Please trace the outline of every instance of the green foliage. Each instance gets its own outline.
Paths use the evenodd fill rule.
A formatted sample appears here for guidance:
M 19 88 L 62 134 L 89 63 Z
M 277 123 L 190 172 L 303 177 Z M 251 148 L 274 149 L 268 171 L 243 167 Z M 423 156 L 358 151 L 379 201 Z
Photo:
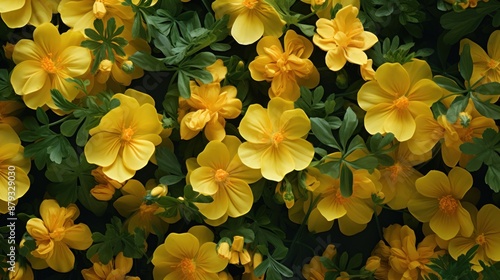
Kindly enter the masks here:
M 473 138 L 473 143 L 465 143 L 460 146 L 461 151 L 466 154 L 475 155 L 469 162 L 466 167 L 468 171 L 476 171 L 484 164 L 488 166 L 488 169 L 486 173 L 485 180 L 492 190 L 496 192 L 500 192 L 500 133 L 490 128 L 483 131 L 482 138 Z
M 426 265 L 437 273 L 441 278 L 440 278 L 435 274 L 429 274 L 423 278 L 427 280 L 436 280 L 440 279 L 445 280 L 456 280 L 460 279 L 473 280 L 478 279 L 479 274 L 472 269 L 472 265 L 470 262 L 473 258 L 479 246 L 480 245 L 476 245 L 468 250 L 465 255 L 460 255 L 457 260 L 454 260 L 449 254 L 445 254 L 434 259 L 431 259 L 431 264 Z
M 341 272 L 348 272 L 349 276 L 357 279 L 373 279 L 373 273 L 362 268 L 360 269 L 363 259 L 362 254 L 356 254 L 350 258 L 348 252 L 343 252 L 341 255 L 337 254 L 331 259 L 324 257 L 320 257 L 321 264 L 328 270 L 325 274 L 325 280 L 334 280 L 341 276 Z
M 11 97 L 15 95 L 9 78 L 9 72 L 5 69 L 0 69 L 0 101 L 3 100 L 7 100 Z
M 112 217 L 111 224 L 106 224 L 106 229 L 105 234 L 98 232 L 93 232 L 92 237 L 94 244 L 87 250 L 86 255 L 89 260 L 96 254 L 97 254 L 101 263 L 106 264 L 115 256 L 122 252 L 125 257 L 138 259 L 144 256 L 146 249 L 145 235 L 143 230 L 136 228 L 133 234 L 129 233 L 123 225 L 120 219 L 116 217 Z
M 201 224 L 205 218 L 199 211 L 199 208 L 193 203 L 209 203 L 213 201 L 213 198 L 210 196 L 205 196 L 193 190 L 191 185 L 186 185 L 184 188 L 184 196 L 182 197 L 175 198 L 171 196 L 161 196 L 154 200 L 159 206 L 166 210 L 156 215 L 163 217 L 171 218 L 177 216 L 178 214 L 188 223 L 192 221 L 195 221 Z
M 93 65 L 91 69 L 92 73 L 96 73 L 100 64 L 104 59 L 108 59 L 113 63 L 115 60 L 115 54 L 119 56 L 124 56 L 126 55 L 123 49 L 128 43 L 127 40 L 119 36 L 124 30 L 124 26 L 116 27 L 116 23 L 114 18 L 110 18 L 106 23 L 106 29 L 102 20 L 98 19 L 94 20 L 94 29 L 89 28 L 85 29 L 85 34 L 89 39 L 82 42 L 81 46 L 85 47 L 91 50 L 95 56 Z
M 133 38 L 145 38 L 149 42 L 151 39 L 151 35 L 148 27 L 152 24 L 149 21 L 149 17 L 154 14 L 154 9 L 151 5 L 153 0 L 141 0 L 135 5 L 132 0 L 123 0 L 122 5 L 126 6 L 130 6 L 134 13 L 134 20 L 132 28 L 132 34 Z M 143 22 L 147 23 L 145 28 Z
M 374 65 L 379 66 L 386 62 L 391 63 L 398 63 L 403 64 L 409 62 L 415 58 L 423 58 L 428 57 L 434 53 L 434 50 L 426 48 L 419 49 L 415 52 L 410 52 L 411 48 L 415 45 L 413 42 L 407 43 L 400 45 L 400 40 L 398 36 L 395 36 L 392 40 L 389 38 L 385 38 L 382 43 L 379 41 L 374 45 L 373 49 L 368 50 L 367 53 L 374 61 Z
M 158 147 L 156 150 L 156 157 L 158 165 L 158 169 L 156 173 L 159 178 L 160 183 L 166 185 L 172 185 L 177 183 L 186 177 L 185 176 L 182 171 L 181 166 L 174 153 L 167 148 L 163 147 Z

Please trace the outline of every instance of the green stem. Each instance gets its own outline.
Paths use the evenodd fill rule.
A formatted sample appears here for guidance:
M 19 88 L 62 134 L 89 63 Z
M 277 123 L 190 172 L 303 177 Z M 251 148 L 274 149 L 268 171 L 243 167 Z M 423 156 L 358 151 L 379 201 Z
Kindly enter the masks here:
M 462 93 L 465 93 L 469 91 L 467 90 L 463 90 L 463 91 L 452 93 L 445 96 L 444 96 L 437 101 L 439 102 L 449 97 L 456 95 L 462 95 Z
M 314 206 L 316 205 L 318 201 L 321 196 L 318 195 L 314 200 L 309 206 L 308 210 L 301 224 L 290 245 L 290 251 L 294 246 L 296 242 L 297 244 L 297 240 L 304 227 L 305 226 L 312 211 Z M 310 195 L 312 195 L 311 193 Z
M 52 123 L 49 123 L 48 126 L 49 127 L 56 125 L 63 122 L 73 116 L 74 115 L 70 114 L 66 116 L 59 120 Z
M 307 19 L 316 14 L 315 12 L 312 12 L 302 17 L 297 21 L 300 22 Z

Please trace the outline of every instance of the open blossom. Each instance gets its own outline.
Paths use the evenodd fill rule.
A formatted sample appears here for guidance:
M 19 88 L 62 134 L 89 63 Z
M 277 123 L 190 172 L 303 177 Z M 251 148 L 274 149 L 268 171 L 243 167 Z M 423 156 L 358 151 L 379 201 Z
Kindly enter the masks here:
M 23 39 L 16 44 L 13 55 L 13 61 L 17 64 L 12 71 L 11 79 L 11 83 L 16 94 L 21 95 L 27 107 L 34 109 L 46 105 L 52 109 L 58 109 L 52 100 L 50 90 L 55 89 L 59 90 L 67 100 L 72 101 L 78 95 L 79 91 L 72 82 L 65 80 L 69 78 L 78 78 L 83 75 L 88 71 L 91 61 L 91 55 L 89 50 L 80 46 L 84 36 L 78 32 L 70 30 L 60 35 L 57 27 L 50 23 L 44 23 L 36 28 L 33 34 L 33 40 Z
M 271 36 L 264 37 L 257 43 L 257 50 L 258 56 L 249 64 L 249 68 L 252 78 L 257 81 L 267 81 L 272 83 L 269 89 L 269 96 L 272 98 L 278 96 L 287 100 L 296 101 L 300 96 L 300 86 L 304 86 L 308 88 L 313 88 L 317 86 L 320 78 L 319 73 L 313 63 L 308 59 L 311 55 L 313 50 L 313 44 L 306 38 L 297 34 L 292 30 L 288 30 L 284 39 L 284 51 L 278 38 Z
M 91 232 L 88 226 L 82 223 L 78 224 L 74 224 L 74 220 L 79 216 L 79 210 L 73 203 L 65 207 L 60 207 L 56 200 L 49 199 L 43 201 L 40 206 L 40 212 L 41 218 L 31 218 L 26 225 L 26 229 L 29 234 L 36 242 L 36 249 L 30 253 L 36 258 L 44 259 L 49 267 L 59 272 L 68 272 L 74 267 L 75 257 L 70 249 L 85 250 L 89 248 L 92 243 Z
M 447 176 L 442 172 L 433 170 L 428 173 L 424 177 L 417 179 L 415 184 L 418 193 L 408 201 L 408 209 L 415 218 L 422 222 L 430 222 L 430 227 L 437 236 L 445 240 L 449 240 L 459 234 L 465 237 L 469 237 L 472 233 L 474 228 L 469 212 L 464 209 L 460 201 L 471 187 L 473 182 L 471 174 L 463 168 L 458 167 L 454 167 Z
M 52 18 L 52 14 L 57 12 L 57 6 L 61 0 L 14 0 L 16 1 L 8 0 L 0 0 L 0 14 L 2 19 L 9 28 L 19 28 L 28 24 L 38 26 L 43 23 L 50 22 Z
M 416 128 L 416 123 L 415 118 L 422 115 L 433 116 L 429 107 L 442 96 L 442 90 L 432 80 L 432 73 L 430 67 L 425 61 L 419 60 L 414 60 L 403 65 L 396 63 L 385 63 L 378 68 L 375 74 L 375 79 L 364 84 L 360 89 L 358 93 L 358 101 L 359 105 L 363 110 L 367 111 L 364 120 L 366 130 L 371 134 L 382 133 L 393 133 L 396 139 L 401 142 L 409 139 L 414 135 Z
M 371 47 L 379 40 L 373 33 L 365 31 L 361 22 L 357 17 L 358 13 L 358 8 L 348 5 L 337 12 L 335 18 L 331 20 L 323 18 L 320 18 L 316 23 L 317 28 L 316 33 L 313 38 L 313 41 L 318 47 L 327 52 L 325 59 L 326 64 L 330 70 L 335 71 L 342 69 L 347 61 L 354 64 L 363 65 L 367 63 L 367 55 L 363 52 Z
M 0 146 L 0 187 L 0 213 L 8 213 L 8 206 L 16 202 L 11 200 L 12 199 L 16 200 L 22 197 L 28 190 L 30 186 L 30 180 L 28 176 L 31 167 L 31 163 L 30 159 L 24 157 L 24 149 L 18 136 L 14 130 L 9 125 L 0 123 L 0 133 L 1 137 Z M 11 178 L 13 173 L 15 176 L 15 182 L 8 179 Z M 13 196 L 11 187 L 14 187 L 14 194 Z M 13 186 L 12 183 L 16 184 Z
M 337 254 L 337 250 L 333 244 L 329 244 L 325 249 L 320 258 L 320 256 L 316 256 L 312 257 L 311 261 L 303 266 L 302 271 L 302 275 L 305 279 L 310 280 L 323 280 L 326 274 L 329 270 L 324 266 L 321 260 L 321 257 L 325 257 L 326 258 L 332 260 L 335 256 Z
M 255 182 L 261 178 L 260 170 L 247 167 L 241 161 L 237 153 L 239 147 L 241 143 L 237 137 L 231 136 L 226 136 L 222 142 L 218 141 L 213 141 L 209 142 L 203 151 L 197 157 L 197 166 L 194 170 L 190 170 L 189 182 L 192 186 L 193 190 L 202 194 L 212 196 L 214 202 L 208 203 L 201 203 L 197 205 L 203 215 L 210 220 L 217 220 L 222 218 L 223 223 L 227 218 L 227 216 L 234 217 L 242 216 L 250 211 L 253 203 L 253 194 L 249 184 Z
M 267 110 L 258 104 L 254 104 L 250 105 L 238 128 L 241 135 L 247 141 L 240 146 L 238 150 L 239 157 L 244 164 L 255 169 L 260 169 L 264 178 L 278 182 L 282 180 L 286 174 L 294 170 L 303 170 L 309 165 L 314 155 L 314 149 L 311 143 L 302 138 L 307 135 L 310 129 L 310 120 L 302 109 L 294 109 L 294 104 L 279 97 L 275 97 L 269 101 Z
M 97 256 L 92 257 L 93 265 L 92 267 L 82 270 L 81 273 L 85 280 L 109 280 L 113 279 L 140 280 L 139 277 L 128 276 L 125 274 L 129 273 L 132 268 L 133 264 L 133 259 L 124 256 L 122 251 L 115 258 L 111 260 L 106 264 L 99 262 Z
M 244 45 L 248 45 L 255 42 L 264 35 L 265 36 L 269 35 L 271 36 L 280 37 L 285 23 L 280 17 L 276 10 L 264 0 L 217 0 L 212 3 L 212 8 L 215 12 L 215 16 L 218 20 L 227 14 L 230 16 L 228 26 L 231 27 L 231 34 L 238 43 Z
M 351 5 L 359 9 L 360 7 L 360 0 L 301 0 L 301 1 L 306 3 L 311 4 L 311 9 L 313 10 L 317 10 L 316 14 L 321 18 L 324 18 L 331 19 L 331 11 L 336 5 L 341 4 L 343 8 L 344 7 L 348 5 Z
M 500 225 L 498 222 L 498 217 L 500 217 L 500 209 L 494 205 L 490 204 L 485 204 L 477 213 L 477 209 L 473 214 L 474 228 L 474 233 L 469 237 L 458 236 L 454 238 L 449 242 L 448 249 L 451 256 L 455 259 L 464 254 L 475 245 L 479 245 L 479 246 L 471 262 L 473 265 L 473 269 L 480 271 L 482 268 L 479 263 L 479 259 L 487 264 L 490 260 L 496 262 L 500 261 L 500 253 L 498 249 L 500 246 Z
M 471 56 L 473 61 L 473 70 L 471 78 L 471 85 L 479 81 L 479 84 L 484 84 L 492 82 L 500 82 L 500 30 L 495 30 L 490 36 L 487 45 L 487 53 L 477 44 L 468 39 L 462 39 L 460 42 L 460 52 L 462 51 L 465 44 L 469 44 Z
M 116 94 L 112 97 L 120 100 L 120 106 L 113 109 L 103 116 L 98 126 L 93 128 L 89 132 L 91 137 L 85 146 L 84 151 L 88 162 L 104 167 L 102 168 L 103 173 L 110 178 L 119 182 L 123 182 L 133 177 L 136 171 L 144 167 L 155 152 L 155 146 L 159 145 L 162 140 L 159 134 L 162 132 L 162 125 L 158 119 L 158 115 L 154 105 L 148 103 L 140 104 L 137 99 L 121 94 Z
M 152 262 L 154 266 L 153 273 L 154 280 L 167 279 L 184 279 L 195 280 L 218 279 L 217 273 L 223 270 L 228 265 L 228 260 L 218 256 L 216 249 L 216 245 L 213 241 L 214 235 L 206 226 L 194 226 L 186 233 L 170 233 L 166 238 L 164 243 L 157 247 L 153 254 Z

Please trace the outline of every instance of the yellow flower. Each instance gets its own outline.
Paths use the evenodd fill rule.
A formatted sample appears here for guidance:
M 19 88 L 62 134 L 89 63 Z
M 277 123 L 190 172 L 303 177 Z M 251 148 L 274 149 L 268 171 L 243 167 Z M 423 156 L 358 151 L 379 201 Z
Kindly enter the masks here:
M 473 63 L 473 70 L 471 78 L 471 84 L 474 84 L 480 80 L 479 85 L 492 82 L 500 82 L 500 30 L 496 30 L 490 35 L 487 46 L 487 53 L 477 44 L 468 39 L 462 39 L 460 42 L 460 51 L 461 53 L 465 44 L 469 44 Z
M 238 150 L 239 157 L 244 164 L 255 169 L 260 169 L 264 178 L 278 182 L 282 180 L 286 174 L 294 170 L 303 170 L 309 165 L 314 155 L 314 149 L 311 143 L 302 138 L 307 135 L 310 129 L 310 120 L 302 109 L 294 109 L 294 103 L 277 97 L 269 101 L 267 110 L 258 104 L 254 104 L 250 105 L 239 126 L 239 131 L 242 137 L 247 141 L 240 146 Z
M 28 24 L 38 26 L 44 23 L 50 22 L 52 18 L 52 14 L 57 12 L 57 7 L 60 1 L 61 0 L 17 0 L 13 1 L 9 0 L 0 0 L 0 10 L 1 18 L 9 28 L 19 28 Z
M 117 256 L 106 264 L 99 262 L 97 258 L 93 257 L 92 259 L 93 265 L 91 268 L 84 269 L 80 272 L 85 280 L 110 280 L 114 279 L 139 280 L 141 279 L 138 277 L 133 277 L 125 275 L 129 273 L 132 268 L 133 264 L 133 259 L 124 256 L 121 251 Z
M 112 97 L 120 100 L 120 105 L 107 113 L 101 120 L 98 126 L 93 128 L 89 132 L 91 137 L 85 146 L 84 151 L 88 162 L 98 165 L 103 167 L 103 173 L 110 178 L 119 182 L 123 182 L 133 177 L 136 171 L 142 168 L 146 165 L 153 154 L 157 145 L 161 143 L 161 138 L 159 135 L 162 130 L 162 126 L 159 120 L 155 107 L 150 103 L 140 104 L 136 99 L 122 94 L 116 94 Z
M 70 249 L 85 250 L 92 244 L 91 232 L 88 226 L 82 223 L 78 224 L 74 224 L 74 220 L 79 216 L 79 211 L 75 204 L 71 204 L 66 207 L 60 207 L 55 200 L 49 199 L 43 201 L 40 206 L 40 211 L 41 219 L 37 218 L 32 218 L 27 222 L 26 229 L 29 234 L 36 242 L 36 249 L 30 253 L 36 258 L 44 259 L 49 267 L 58 272 L 69 272 L 74 267 L 75 258 Z
M 324 280 L 325 275 L 328 270 L 322 263 L 319 256 L 314 256 L 309 263 L 304 265 L 302 269 L 302 275 L 305 279 L 310 280 Z M 325 249 L 323 253 L 322 252 L 322 257 L 324 257 L 331 260 L 337 254 L 337 250 L 333 244 L 329 244 Z
M 460 0 L 462 1 L 456 0 L 445 0 L 445 2 L 452 4 L 455 6 L 460 6 L 459 10 L 460 9 L 465 9 L 469 7 L 471 8 L 475 8 L 480 0 L 464 0 L 466 1 Z M 484 2 L 488 2 L 490 0 L 481 0 Z
M 89 191 L 97 200 L 106 201 L 111 200 L 116 190 L 122 188 L 123 184 L 115 180 L 111 179 L 103 173 L 102 168 L 103 167 L 99 167 L 91 171 L 91 175 L 94 176 L 95 180 L 97 184 Z
M 251 209 L 253 202 L 253 195 L 249 183 L 253 183 L 261 178 L 260 170 L 247 167 L 241 161 L 237 153 L 239 147 L 241 143 L 237 137 L 233 136 L 226 136 L 222 142 L 218 141 L 213 141 L 209 142 L 203 151 L 198 155 L 197 160 L 198 167 L 190 171 L 189 182 L 195 191 L 205 195 L 210 195 L 214 200 L 210 203 L 204 203 L 196 204 L 202 214 L 210 220 L 216 220 L 228 216 L 236 218 L 245 214 Z
M 5 101 L 0 101 L 0 124 L 7 124 L 10 126 L 18 133 L 23 129 L 23 125 L 20 119 L 12 115 L 17 115 L 25 106 L 20 102 L 15 101 L 11 100 L 3 100 Z
M 388 247 L 383 241 L 379 242 L 372 255 L 380 257 L 380 267 L 375 272 L 378 279 L 387 279 L 391 280 L 408 279 L 416 280 L 421 279 L 426 275 L 432 271 L 426 264 L 430 264 L 432 258 L 436 258 L 442 252 L 434 252 L 437 245 L 435 239 L 435 235 L 426 236 L 416 247 L 416 237 L 414 231 L 406 225 L 402 226 L 397 224 L 394 224 L 384 229 L 384 238 L 389 245 Z
M 472 233 L 474 228 L 472 222 L 470 214 L 463 207 L 460 201 L 471 187 L 473 182 L 472 177 L 469 172 L 462 168 L 458 167 L 454 167 L 447 176 L 442 172 L 433 170 L 428 173 L 424 177 L 417 179 L 415 184 L 418 193 L 408 201 L 408 209 L 415 218 L 422 222 L 430 222 L 429 226 L 436 235 L 444 240 L 448 240 L 454 237 L 459 233 L 465 237 L 469 237 Z
M 15 46 L 16 45 L 8 42 L 6 42 L 6 44 L 2 46 L 4 53 L 5 58 L 10 59 L 8 60 L 12 59 L 12 54 Z
M 249 64 L 249 68 L 252 78 L 257 81 L 267 81 L 272 83 L 269 89 L 269 96 L 273 98 L 278 96 L 291 101 L 296 101 L 300 96 L 300 86 L 304 86 L 308 88 L 313 88 L 317 86 L 320 78 L 319 73 L 313 63 L 308 59 L 312 53 L 313 49 L 312 43 L 306 38 L 297 34 L 292 30 L 288 30 L 284 39 L 284 51 L 278 38 L 271 36 L 264 37 L 257 43 L 257 50 L 258 56 Z
M 206 226 L 194 226 L 186 233 L 170 233 L 165 240 L 164 244 L 157 247 L 153 254 L 152 262 L 154 266 L 153 273 L 154 280 L 165 279 L 178 279 L 195 280 L 218 279 L 217 273 L 223 270 L 227 266 L 228 260 L 217 256 L 216 245 L 213 241 L 213 234 Z
M 147 236 L 150 233 L 156 234 L 159 233 L 164 234 L 168 228 L 168 222 L 175 222 L 175 219 L 169 219 L 156 215 L 164 211 L 164 209 L 159 207 L 157 203 L 151 203 L 145 200 L 149 190 L 150 191 L 157 186 L 154 180 L 147 181 L 146 188 L 138 180 L 131 179 L 121 188 L 122 196 L 117 199 L 113 204 L 116 210 L 123 216 L 127 218 L 125 225 L 129 232 L 133 233 L 136 227 L 144 230 Z
M 403 65 L 395 63 L 385 63 L 378 68 L 375 74 L 375 79 L 364 84 L 360 89 L 358 93 L 358 102 L 360 107 L 367 112 L 364 120 L 366 129 L 370 134 L 383 133 L 393 133 L 396 139 L 402 142 L 408 140 L 414 135 L 416 127 L 415 118 L 420 115 L 432 115 L 430 108 L 432 104 L 440 98 L 442 94 L 441 89 L 431 80 L 432 74 L 430 67 L 425 61 L 419 60 L 414 60 Z
M 431 150 L 421 155 L 415 155 L 409 150 L 407 142 L 404 142 L 399 144 L 397 149 L 389 154 L 394 160 L 394 164 L 390 166 L 383 166 L 379 168 L 381 174 L 380 181 L 382 184 L 382 191 L 385 196 L 384 202 L 393 209 L 402 209 L 407 207 L 408 200 L 411 198 L 415 191 L 415 181 L 424 175 L 412 167 L 415 166 L 431 159 L 432 155 Z
M 373 61 L 372 59 L 368 59 L 366 64 L 360 65 L 360 72 L 363 79 L 363 80 L 368 81 L 375 79 L 375 72 L 373 68 Z
M 13 61 L 17 64 L 12 71 L 11 79 L 11 83 L 16 94 L 21 95 L 27 107 L 33 109 L 47 105 L 52 109 L 57 109 L 51 97 L 50 89 L 58 89 L 67 100 L 72 101 L 78 95 L 79 91 L 74 84 L 66 80 L 68 78 L 77 78 L 85 74 L 89 68 L 91 61 L 90 50 L 79 46 L 83 38 L 82 34 L 71 30 L 61 34 L 53 24 L 49 23 L 44 23 L 36 28 L 33 34 L 33 40 L 23 39 L 16 44 L 13 55 Z
M 474 264 L 473 268 L 478 271 L 482 270 L 482 268 L 479 264 L 479 260 L 487 263 L 490 261 L 500 261 L 500 251 L 497 249 L 500 248 L 500 225 L 498 222 L 498 217 L 500 217 L 500 209 L 491 204 L 486 204 L 478 212 L 474 209 L 476 213 L 473 214 L 475 227 L 474 233 L 469 237 L 464 237 L 460 236 L 452 239 L 449 243 L 448 249 L 451 256 L 456 259 L 461 255 L 467 253 L 467 251 L 477 244 L 479 245 L 478 249 L 471 261 L 472 264 Z
M 0 148 L 0 185 L 2 186 L 0 189 L 0 213 L 8 213 L 8 206 L 15 202 L 27 192 L 30 186 L 30 180 L 27 174 L 31 167 L 31 163 L 30 159 L 24 157 L 24 149 L 18 136 L 14 130 L 8 124 L 0 124 L 0 133 L 1 137 Z
M 331 19 L 331 11 L 337 4 L 341 4 L 343 8 L 344 7 L 348 5 L 350 5 L 354 6 L 359 9 L 360 7 L 360 0 L 300 0 L 305 3 L 311 4 L 311 9 L 313 10 L 317 10 L 316 14 L 321 18 L 324 18 Z M 321 6 L 324 5 L 326 6 Z
M 371 47 L 379 40 L 373 33 L 365 31 L 361 22 L 357 17 L 358 13 L 358 8 L 348 5 L 337 12 L 336 17 L 332 20 L 321 18 L 316 22 L 317 29 L 313 41 L 318 47 L 327 52 L 325 59 L 326 64 L 331 71 L 338 71 L 344 67 L 346 61 L 359 65 L 363 65 L 367 63 L 367 55 L 363 52 Z
M 62 20 L 67 26 L 71 27 L 75 30 L 83 33 L 86 28 L 90 28 L 93 29 L 93 21 L 101 18 L 105 25 L 110 18 L 114 18 L 116 22 L 116 26 L 126 25 L 126 27 L 121 35 L 128 40 L 132 40 L 132 36 L 131 30 L 134 13 L 131 7 L 129 6 L 122 5 L 123 0 L 61 0 L 58 9 Z
M 191 94 L 189 99 L 179 98 L 180 108 L 184 108 L 191 111 L 185 114 L 179 114 L 181 139 L 188 140 L 193 138 L 203 129 L 208 140 L 217 140 L 221 141 L 225 136 L 225 119 L 234 119 L 240 115 L 242 107 L 242 102 L 236 97 L 237 93 L 236 87 L 230 85 L 221 87 L 220 82 L 225 76 L 225 67 L 221 68 L 214 64 L 213 67 L 206 70 L 214 71 L 212 74 L 214 82 L 207 84 L 203 84 L 192 81 L 190 82 Z
M 11 280 L 33 280 L 34 276 L 33 271 L 30 265 L 25 263 L 26 264 L 22 265 L 18 262 L 16 262 L 15 265 L 15 270 L 9 272 L 9 276 L 8 279 Z
M 263 36 L 270 35 L 270 36 L 281 37 L 283 28 L 285 23 L 280 17 L 277 11 L 270 5 L 263 0 L 217 0 L 212 3 L 212 8 L 215 12 L 215 16 L 218 20 L 227 14 L 230 16 L 228 26 L 231 27 L 231 34 L 236 41 L 242 45 L 248 45 L 253 43 Z

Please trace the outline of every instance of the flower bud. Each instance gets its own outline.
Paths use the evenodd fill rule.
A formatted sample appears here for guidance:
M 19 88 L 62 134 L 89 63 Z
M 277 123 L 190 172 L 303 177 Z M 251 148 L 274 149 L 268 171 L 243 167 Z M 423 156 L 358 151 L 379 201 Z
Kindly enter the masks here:
M 93 7 L 93 11 L 94 15 L 97 19 L 101 19 L 106 15 L 107 11 L 105 5 L 102 0 L 98 0 L 94 2 Z
M 243 249 L 243 251 L 239 253 L 239 256 L 240 264 L 245 265 L 245 264 L 249 264 L 251 262 L 251 258 L 249 253 L 247 249 Z
M 254 269 L 259 266 L 262 262 L 263 261 L 263 257 L 261 253 L 257 252 L 255 252 L 253 256 L 253 267 Z
M 3 46 L 4 53 L 6 58 L 8 59 L 12 59 L 12 55 L 15 45 L 7 42 L 6 45 Z
M 231 247 L 230 249 L 231 244 L 230 244 L 231 242 L 229 238 L 223 237 L 219 242 L 217 246 L 217 252 L 219 256 L 228 260 L 232 259 L 231 258 Z
M 133 72 L 135 68 L 133 61 L 127 60 L 122 63 L 121 68 L 125 73 L 129 74 Z
M 372 256 L 367 259 L 365 267 L 366 270 L 374 272 L 375 271 L 380 267 L 381 258 L 378 256 Z
M 472 117 L 469 113 L 465 112 L 460 112 L 458 118 L 459 121 L 461 126 L 465 128 L 467 128 L 469 125 L 472 119 Z
M 233 241 L 231 249 L 232 251 L 241 252 L 243 251 L 244 241 L 244 237 L 242 236 L 234 236 L 233 239 Z
M 151 196 L 156 197 L 161 196 L 165 196 L 167 194 L 168 190 L 168 189 L 165 185 L 161 184 L 159 184 L 159 185 L 151 190 Z

